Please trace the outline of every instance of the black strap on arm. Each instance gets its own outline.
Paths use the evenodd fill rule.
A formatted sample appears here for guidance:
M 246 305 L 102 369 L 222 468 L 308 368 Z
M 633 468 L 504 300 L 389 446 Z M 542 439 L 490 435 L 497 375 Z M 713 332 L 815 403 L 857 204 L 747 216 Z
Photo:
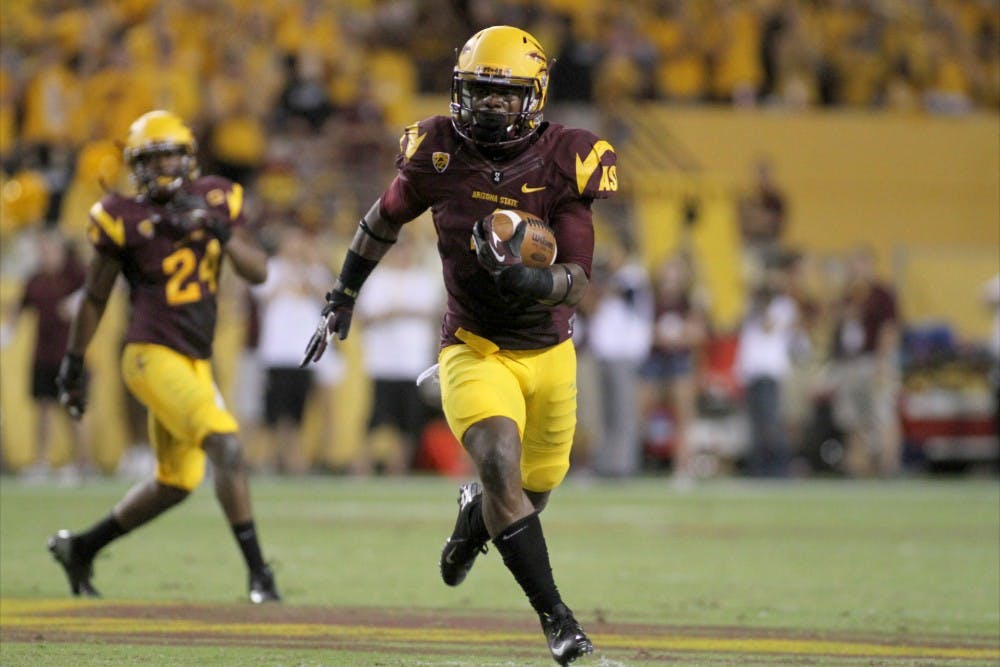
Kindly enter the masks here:
M 342 292 L 351 298 L 356 299 L 362 286 L 378 262 L 364 257 L 353 250 L 348 249 L 337 283 L 334 289 Z
M 389 238 L 376 234 L 370 227 L 364 217 L 362 217 L 359 223 L 360 229 L 366 234 L 373 239 L 384 244 L 391 245 L 396 243 L 397 239 L 395 238 Z
M 574 280 L 572 272 L 568 265 L 564 264 L 560 264 L 561 268 L 565 271 L 566 279 L 566 290 L 560 299 L 557 301 L 546 302 L 550 305 L 558 305 L 564 303 L 572 291 Z

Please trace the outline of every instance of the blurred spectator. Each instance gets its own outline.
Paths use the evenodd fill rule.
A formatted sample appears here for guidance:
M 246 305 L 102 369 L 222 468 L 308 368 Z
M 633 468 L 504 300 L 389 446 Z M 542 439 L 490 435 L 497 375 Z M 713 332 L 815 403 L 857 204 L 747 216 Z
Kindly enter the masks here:
M 339 122 L 332 124 L 329 141 L 337 148 L 336 160 L 341 164 L 348 164 L 352 167 L 342 175 L 340 187 L 349 190 L 356 201 L 371 202 L 381 195 L 380 185 L 383 181 L 385 165 L 390 164 L 398 148 L 398 137 L 392 136 L 399 128 L 388 131 L 384 109 L 375 95 L 373 84 L 370 77 L 365 76 L 359 80 L 357 94 L 348 106 L 339 110 Z
M 74 115 L 82 99 L 82 85 L 77 73 L 70 65 L 69 58 L 53 47 L 48 47 L 36 54 L 33 66 L 33 75 L 27 79 L 23 95 L 23 117 L 20 128 L 20 141 L 27 145 L 35 144 L 48 145 L 71 143 L 75 134 Z
M 753 163 L 753 177 L 751 187 L 739 197 L 738 206 L 739 224 L 749 275 L 757 275 L 769 264 L 777 260 L 787 226 L 787 206 L 785 193 L 775 180 L 773 165 L 767 156 L 758 156 Z
M 782 256 L 781 264 L 786 270 L 787 294 L 795 303 L 798 313 L 798 331 L 793 340 L 791 355 L 792 366 L 790 374 L 783 384 L 783 408 L 793 454 L 813 446 L 807 439 L 807 434 L 815 421 L 819 403 L 824 402 L 828 406 L 828 393 L 822 379 L 824 365 L 827 361 L 826 355 L 820 353 L 828 348 L 828 332 L 824 320 L 824 305 L 821 299 L 822 289 L 819 284 L 818 264 L 812 255 L 799 251 L 790 251 Z
M 558 32 L 557 40 L 561 47 L 557 51 L 554 60 L 558 63 L 559 76 L 553 78 L 549 90 L 549 95 L 554 103 L 594 102 L 594 71 L 603 54 L 603 49 L 594 37 L 582 35 L 575 29 L 572 18 L 566 14 L 557 14 Z
M 681 253 L 664 260 L 656 269 L 653 278 L 655 301 L 654 325 L 651 351 L 641 366 L 641 410 L 643 422 L 651 426 L 659 411 L 665 412 L 658 418 L 668 426 L 668 432 L 660 434 L 660 439 L 669 441 L 672 445 L 671 459 L 674 476 L 680 481 L 691 477 L 695 474 L 691 467 L 690 431 L 697 414 L 697 387 L 696 372 L 697 354 L 708 333 L 707 311 L 695 294 L 693 276 L 688 258 Z
M 37 258 L 37 269 L 27 278 L 19 305 L 3 326 L 8 331 L 15 326 L 20 314 L 26 311 L 33 311 L 37 318 L 32 366 L 31 394 L 37 411 L 36 451 L 34 463 L 21 472 L 24 478 L 31 481 L 42 481 L 55 471 L 62 481 L 80 480 L 91 471 L 82 425 L 78 421 L 67 419 L 59 405 L 56 381 L 62 356 L 67 344 L 72 313 L 84 285 L 84 268 L 62 234 L 53 228 L 39 233 L 36 240 Z M 54 471 L 51 447 L 56 420 L 67 422 L 71 443 L 71 463 Z
M 280 94 L 275 112 L 274 125 L 279 128 L 294 123 L 303 125 L 311 134 L 319 134 L 335 110 L 323 80 L 323 63 L 318 53 L 307 51 L 296 56 L 286 56 L 286 83 Z
M 61 201 L 58 220 L 60 227 L 73 241 L 84 242 L 88 223 L 87 216 L 80 214 L 101 197 L 107 189 L 118 189 L 126 179 L 126 170 L 122 169 L 122 151 L 113 141 L 100 139 L 86 142 L 76 154 L 76 161 L 71 180 L 66 188 Z M 90 246 L 87 242 L 85 246 L 89 250 Z
M 784 269 L 772 266 L 767 269 L 762 283 L 755 287 L 750 297 L 749 306 L 741 327 L 735 363 L 736 374 L 744 388 L 744 395 L 751 428 L 751 439 L 747 462 L 747 473 L 756 477 L 784 477 L 789 474 L 790 450 L 786 425 L 782 411 L 782 388 L 792 369 L 792 349 L 799 322 L 797 303 L 788 295 L 787 276 Z
M 268 275 L 266 281 L 252 289 L 260 308 L 260 336 L 258 348 L 259 359 L 265 375 L 264 404 L 264 427 L 271 449 L 269 462 L 278 473 L 302 474 L 311 466 L 302 447 L 301 430 L 303 413 L 315 380 L 313 368 L 300 368 L 302 349 L 301 332 L 315 326 L 315 313 L 323 307 L 325 290 L 332 281 L 331 273 L 318 259 L 315 247 L 305 232 L 295 225 L 289 224 L 280 229 L 277 252 L 268 262 Z M 336 366 L 338 377 L 342 363 L 336 350 L 332 350 L 327 363 Z
M 254 187 L 257 174 L 263 166 L 267 149 L 267 132 L 263 118 L 254 112 L 247 100 L 241 99 L 214 121 L 208 132 L 207 148 L 212 161 L 212 171 L 231 180 L 242 183 L 249 189 Z
M 593 454 L 592 469 L 597 474 L 610 477 L 626 477 L 637 473 L 642 461 L 639 404 L 637 395 L 638 369 L 649 353 L 653 326 L 653 297 L 648 275 L 645 269 L 622 243 L 612 243 L 605 256 L 595 258 L 591 287 L 596 292 L 593 312 L 588 316 L 589 345 L 597 362 L 602 408 L 602 431 Z
M 367 476 L 377 469 L 390 474 L 400 474 L 411 469 L 416 459 L 417 447 L 427 419 L 427 409 L 415 381 L 422 371 L 435 363 L 438 343 L 437 326 L 444 308 L 444 290 L 437 270 L 426 265 L 420 253 L 421 247 L 409 229 L 404 228 L 393 249 L 371 274 L 358 301 L 354 316 L 362 326 L 364 366 L 374 385 L 373 400 L 367 428 L 367 441 L 355 461 L 353 472 Z
M 0 240 L 4 254 L 4 272 L 12 271 L 24 275 L 23 271 L 16 270 L 23 267 L 26 253 L 10 252 L 20 237 L 18 232 L 42 226 L 51 198 L 51 188 L 43 173 L 35 169 L 23 169 L 8 177 L 4 174 L 0 196 Z
M 756 105 L 758 92 L 763 76 L 761 61 L 759 53 L 761 40 L 760 17 L 758 10 L 748 3 L 731 0 L 714 0 L 710 13 L 711 18 L 702 27 L 708 47 L 712 74 L 712 86 L 711 93 L 714 99 L 740 107 L 751 107 Z
M 660 13 L 644 24 L 644 28 L 650 36 L 658 51 L 658 60 L 654 69 L 653 88 L 656 96 L 671 102 L 694 103 L 703 102 L 707 100 L 710 74 L 707 54 L 703 51 L 695 7 L 691 3 L 680 0 L 668 0 Z
M 900 320 L 894 290 L 876 277 L 873 251 L 866 246 L 852 250 L 848 260 L 848 277 L 844 292 L 836 306 L 832 344 L 831 371 L 835 387 L 834 415 L 839 427 L 848 434 L 848 465 L 854 474 L 863 476 L 874 473 L 887 477 L 895 475 L 899 470 L 901 445 L 896 403 L 900 383 L 899 352 Z

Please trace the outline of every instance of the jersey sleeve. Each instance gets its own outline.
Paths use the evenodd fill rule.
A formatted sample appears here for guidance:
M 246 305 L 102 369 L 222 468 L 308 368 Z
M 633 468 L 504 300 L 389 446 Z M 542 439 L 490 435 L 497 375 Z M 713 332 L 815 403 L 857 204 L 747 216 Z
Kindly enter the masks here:
M 421 183 L 431 174 L 436 173 L 447 167 L 447 162 L 450 157 L 448 152 L 436 149 L 440 143 L 440 123 L 433 119 L 427 119 L 406 127 L 399 141 L 400 149 L 395 162 L 397 175 L 383 194 L 381 201 L 380 215 L 387 221 L 399 223 L 410 221 L 419 215 L 432 204 L 422 194 Z
M 218 176 L 208 176 L 198 180 L 198 190 L 202 192 L 206 202 L 215 214 L 222 216 L 231 227 L 242 227 L 246 225 L 246 219 L 244 213 L 244 188 L 239 184 Z
M 552 213 L 549 222 L 555 233 L 558 251 L 556 262 L 563 264 L 578 264 L 589 278 L 591 274 L 595 236 L 589 199 L 572 199 L 563 203 Z
M 618 191 L 618 181 L 615 149 L 610 143 L 585 130 L 577 129 L 566 133 L 564 140 L 566 148 L 558 152 L 559 168 L 569 179 L 574 190 L 580 197 L 589 199 L 608 198 Z
M 107 195 L 93 205 L 90 210 L 87 236 L 95 251 L 105 256 L 116 259 L 120 257 L 126 245 L 126 229 L 122 201 L 115 195 Z

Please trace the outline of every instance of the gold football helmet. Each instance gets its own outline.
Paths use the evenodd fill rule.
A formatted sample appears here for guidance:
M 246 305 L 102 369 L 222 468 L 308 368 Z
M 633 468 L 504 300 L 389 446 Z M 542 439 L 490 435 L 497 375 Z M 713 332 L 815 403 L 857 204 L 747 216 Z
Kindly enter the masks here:
M 494 26 L 478 32 L 469 39 L 459 52 L 453 76 L 450 110 L 454 129 L 464 138 L 489 151 L 503 151 L 516 147 L 526 141 L 542 120 L 548 84 L 548 60 L 541 45 L 531 34 L 512 26 Z M 480 101 L 491 94 L 511 100 L 515 96 L 520 102 L 519 109 L 504 111 L 497 107 L 487 108 Z
M 140 192 L 148 193 L 153 199 L 162 200 L 167 199 L 181 187 L 184 181 L 196 178 L 198 174 L 196 158 L 196 142 L 191 131 L 178 116 L 168 111 L 156 110 L 142 115 L 131 124 L 123 152 L 125 161 L 131 170 L 133 179 Z

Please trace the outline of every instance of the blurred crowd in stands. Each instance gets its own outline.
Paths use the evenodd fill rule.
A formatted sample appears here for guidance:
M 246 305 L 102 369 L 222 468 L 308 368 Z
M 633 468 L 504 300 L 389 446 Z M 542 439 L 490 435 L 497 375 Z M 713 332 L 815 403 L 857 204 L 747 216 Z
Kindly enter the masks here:
M 995 0 L 638 0 L 629 3 L 612 0 L 170 0 L 3 0 L 0 32 L 1 275 L 25 283 L 37 268 L 36 235 L 44 228 L 57 228 L 85 261 L 87 210 L 106 188 L 128 188 L 118 145 L 132 120 L 151 108 L 169 108 L 187 121 L 198 135 L 202 171 L 224 175 L 248 186 L 247 212 L 278 261 L 297 269 L 314 262 L 312 297 L 322 299 L 322 284 L 366 206 L 391 176 L 398 137 L 423 95 L 447 95 L 456 47 L 477 28 L 504 23 L 525 27 L 537 36 L 557 60 L 549 93 L 551 109 L 583 104 L 608 118 L 621 100 L 738 107 L 849 108 L 949 114 L 1000 110 L 1000 7 Z M 738 438 L 752 445 L 740 464 L 747 473 L 771 476 L 794 474 L 793 456 L 805 441 L 832 441 L 806 432 L 818 428 L 816 406 L 829 408 L 827 431 L 848 430 L 862 456 L 851 472 L 894 475 L 901 460 L 892 407 L 899 384 L 896 350 L 899 318 L 891 288 L 876 281 L 865 249 L 826 265 L 781 244 L 787 213 L 782 193 L 762 161 L 758 182 L 739 207 L 744 246 L 755 275 L 741 332 L 713 332 L 697 290 L 697 268 L 684 250 L 650 270 L 639 261 L 627 238 L 602 251 L 581 328 L 581 406 L 600 405 L 604 410 L 581 409 L 579 468 L 610 476 L 632 475 L 651 461 L 668 460 L 680 478 L 709 475 L 719 459 L 700 460 L 698 443 L 724 447 L 741 427 L 722 421 L 699 426 L 697 416 L 730 414 L 737 402 L 750 419 Z M 247 295 L 248 349 L 273 349 L 266 318 L 298 304 L 274 305 L 283 294 L 276 288 Z M 831 360 L 847 381 L 840 395 L 814 373 Z M 301 471 L 308 466 L 295 453 L 267 464 L 284 471 Z M 405 313 L 407 326 L 434 325 L 433 302 L 420 313 Z M 257 415 L 287 441 L 286 414 Z M 257 373 L 287 367 L 294 359 L 256 360 Z M 385 466 L 395 472 L 415 463 L 413 452 Z M 331 367 L 319 386 L 335 385 L 341 372 Z M 821 301 L 808 285 L 816 279 L 827 282 Z M 840 461 L 846 453 L 825 451 L 816 460 Z M 392 369 L 372 369 L 390 382 L 400 380 Z M 293 428 L 301 412 L 291 409 Z

